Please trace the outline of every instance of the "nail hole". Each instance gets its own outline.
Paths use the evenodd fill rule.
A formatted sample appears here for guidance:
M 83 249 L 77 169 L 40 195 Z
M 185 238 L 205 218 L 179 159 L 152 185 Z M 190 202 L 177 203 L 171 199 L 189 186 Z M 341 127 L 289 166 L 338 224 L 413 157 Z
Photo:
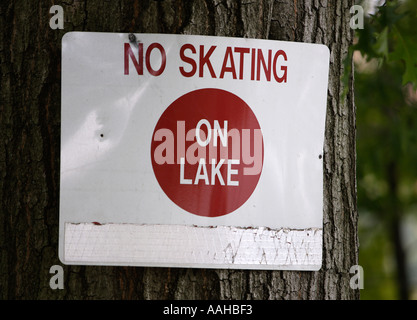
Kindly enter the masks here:
M 319 158 L 320 159 L 322 159 L 322 155 L 320 153 Z
M 100 134 L 100 137 L 103 138 L 104 136 L 104 134 Z

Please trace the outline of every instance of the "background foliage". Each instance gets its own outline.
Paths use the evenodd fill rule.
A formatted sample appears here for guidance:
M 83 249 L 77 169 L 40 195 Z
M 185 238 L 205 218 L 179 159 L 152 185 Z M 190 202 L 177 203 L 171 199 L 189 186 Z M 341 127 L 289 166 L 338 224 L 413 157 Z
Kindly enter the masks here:
M 413 0 L 399 1 L 388 1 L 377 9 L 376 12 L 365 17 L 364 29 L 356 29 L 357 43 L 351 48 L 355 64 L 355 97 L 357 112 L 357 164 L 360 253 L 359 261 L 364 269 L 365 288 L 361 292 L 361 299 L 417 299 L 417 91 L 417 1 Z M 370 3 L 361 2 L 365 6 Z

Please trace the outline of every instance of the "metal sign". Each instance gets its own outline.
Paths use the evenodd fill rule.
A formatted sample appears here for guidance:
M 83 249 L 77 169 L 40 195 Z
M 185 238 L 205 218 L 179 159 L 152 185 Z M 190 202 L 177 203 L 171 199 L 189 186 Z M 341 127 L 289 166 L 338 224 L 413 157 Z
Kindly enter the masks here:
M 180 35 L 71 32 L 64 35 L 62 42 L 62 90 L 60 224 L 59 257 L 64 264 L 153 266 L 220 268 L 301 270 L 319 270 L 322 261 L 323 149 L 329 62 L 329 50 L 325 45 L 251 39 Z

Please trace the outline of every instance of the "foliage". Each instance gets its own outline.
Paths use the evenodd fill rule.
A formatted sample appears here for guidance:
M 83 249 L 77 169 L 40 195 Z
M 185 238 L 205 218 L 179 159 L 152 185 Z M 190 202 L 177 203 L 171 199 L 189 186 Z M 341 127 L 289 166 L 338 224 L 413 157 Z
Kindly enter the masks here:
M 357 59 L 355 78 L 355 98 L 357 110 L 357 146 L 358 204 L 361 224 L 360 231 L 361 246 L 360 251 L 360 263 L 365 271 L 365 290 L 361 293 L 362 298 L 381 299 L 391 299 L 397 296 L 389 288 L 395 288 L 395 275 L 405 271 L 387 267 L 394 258 L 394 252 L 400 244 L 393 236 L 393 229 L 404 213 L 417 214 L 412 206 L 417 200 L 417 92 L 417 35 L 416 29 L 417 15 L 417 1 L 408 1 L 391 1 L 379 8 L 377 13 L 366 18 L 364 28 L 357 30 L 357 42 L 351 49 Z
M 378 13 L 366 19 L 364 29 L 357 29 L 357 34 L 358 40 L 353 49 L 358 50 L 368 59 L 377 59 L 380 65 L 388 64 L 398 62 L 402 62 L 402 70 L 399 71 L 402 75 L 402 85 L 412 82 L 415 90 L 417 87 L 417 35 L 415 22 L 417 22 L 417 1 L 407 0 L 409 1 L 390 1 L 379 8 Z

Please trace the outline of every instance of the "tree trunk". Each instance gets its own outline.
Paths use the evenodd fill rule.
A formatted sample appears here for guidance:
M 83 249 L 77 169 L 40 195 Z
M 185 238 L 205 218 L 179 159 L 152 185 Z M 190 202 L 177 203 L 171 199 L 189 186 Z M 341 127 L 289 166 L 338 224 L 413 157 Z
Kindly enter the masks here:
M 387 216 L 388 226 L 388 230 L 390 230 L 390 238 L 392 241 L 396 264 L 398 288 L 398 295 L 400 300 L 408 300 L 410 291 L 409 284 L 409 279 L 407 269 L 406 253 L 404 247 L 401 229 L 401 222 L 403 218 L 403 210 L 398 196 L 399 192 L 398 182 L 399 178 L 398 173 L 398 164 L 393 161 L 388 163 L 386 170 L 387 172 L 389 196 L 385 214 Z
M 359 291 L 350 288 L 350 266 L 358 264 L 357 218 L 355 164 L 355 111 L 353 97 L 353 77 L 350 78 L 348 94 L 342 97 L 344 62 L 353 39 L 353 32 L 349 26 L 350 15 L 349 8 L 354 4 L 354 0 L 334 1 L 329 0 L 233 1 L 208 0 L 134 1 L 75 1 L 62 2 L 65 21 L 63 30 L 52 30 L 49 25 L 51 2 L 17 0 L 0 4 L 2 30 L 0 44 L 1 73 L 0 138 L 0 244 L 1 248 L 0 273 L 0 299 L 347 299 L 358 299 Z M 172 33 L 244 37 L 319 43 L 325 44 L 330 48 L 331 56 L 324 155 L 324 196 L 323 263 L 319 272 L 224 270 L 164 268 L 64 266 L 64 290 L 52 290 L 49 285 L 51 265 L 60 265 L 58 250 L 60 129 L 60 81 L 61 37 L 68 31 Z

